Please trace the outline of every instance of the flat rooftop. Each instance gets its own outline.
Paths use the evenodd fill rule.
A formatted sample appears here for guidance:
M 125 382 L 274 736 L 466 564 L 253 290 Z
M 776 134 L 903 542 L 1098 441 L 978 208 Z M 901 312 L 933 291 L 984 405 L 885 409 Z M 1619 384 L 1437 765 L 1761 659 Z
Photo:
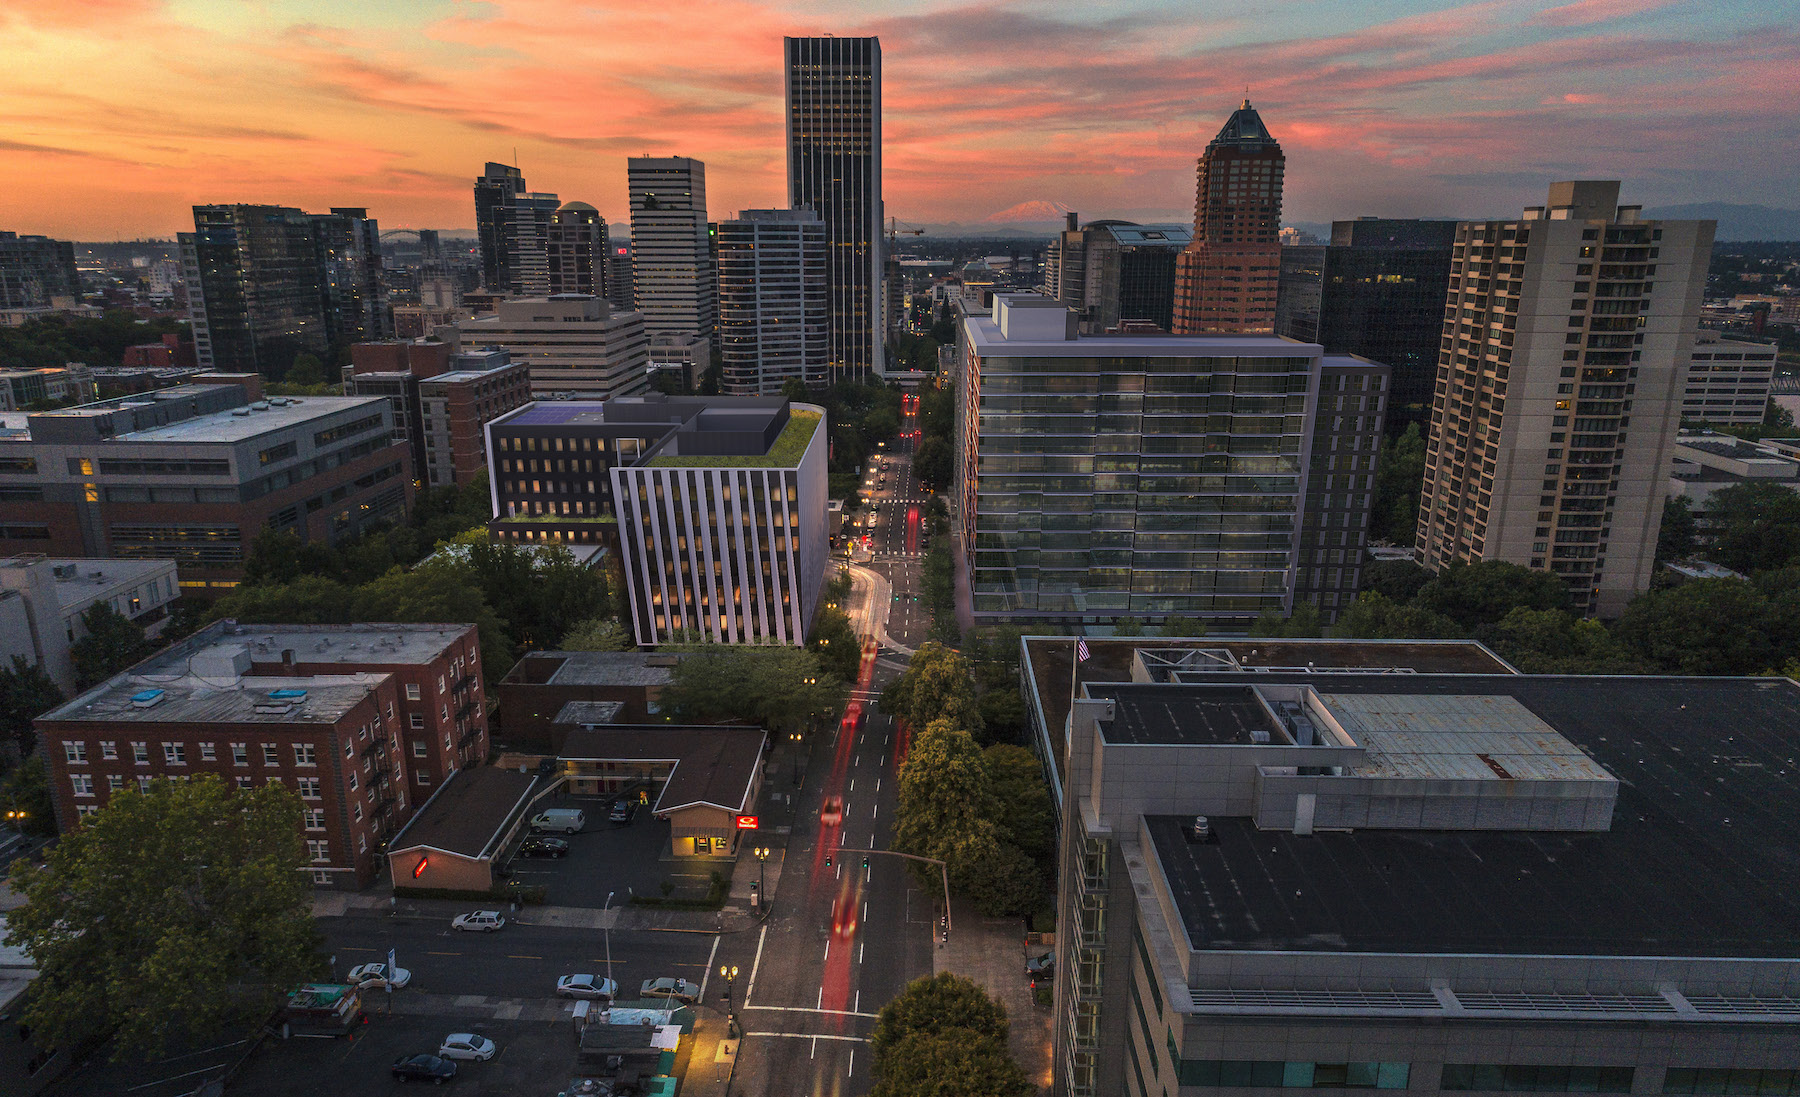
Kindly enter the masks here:
M 1082 335 L 1073 339 L 1005 337 L 992 316 L 972 315 L 962 322 L 974 346 L 993 356 L 1144 358 L 1205 357 L 1272 357 L 1309 359 L 1321 355 L 1322 346 L 1273 335 Z
M 1800 687 L 1785 679 L 1344 674 L 1328 682 L 1334 698 L 1369 697 L 1371 709 L 1385 697 L 1508 696 L 1621 782 L 1611 830 L 1606 832 L 1388 831 L 1294 833 L 1258 830 L 1248 818 L 1213 818 L 1216 844 L 1188 844 L 1189 816 L 1147 817 L 1151 842 L 1193 947 L 1203 950 L 1542 955 L 1800 957 L 1800 833 L 1792 824 L 1800 790 Z M 1319 685 L 1316 678 L 1279 674 L 1278 679 Z
M 390 851 L 427 847 L 474 859 L 492 854 L 496 838 L 504 833 L 514 814 L 521 809 L 539 781 L 535 775 L 497 766 L 478 766 L 457 770 L 391 842 Z
M 185 659 L 166 661 L 153 660 L 90 690 L 38 718 L 47 721 L 90 721 L 103 726 L 126 724 L 333 724 L 375 691 L 389 676 L 380 672 L 289 676 L 254 676 L 226 679 L 189 673 Z
M 281 663 L 284 651 L 293 650 L 296 664 L 332 663 L 425 664 L 433 661 L 473 628 L 473 624 L 443 623 L 368 623 L 337 625 L 256 625 L 226 621 L 214 647 L 243 647 L 256 664 Z
M 53 581 L 59 604 L 64 609 L 85 604 L 122 588 L 139 584 L 154 576 L 174 569 L 175 561 L 102 558 L 47 558 L 15 557 L 0 559 L 0 570 L 39 563 L 47 567 L 73 567 L 76 573 L 70 577 L 58 577 Z
M 1354 741 L 1368 750 L 1367 761 L 1353 770 L 1356 775 L 1389 778 L 1460 780 L 1584 780 L 1608 782 L 1615 780 L 1583 751 L 1511 696 L 1490 694 L 1448 695 L 1383 695 L 1320 693 L 1320 700 Z
M 290 397 L 285 405 L 275 405 L 243 415 L 233 414 L 237 409 L 206 414 L 156 427 L 118 435 L 109 441 L 152 442 L 236 442 L 257 437 L 270 431 L 302 424 L 343 411 L 361 408 L 376 410 L 386 405 L 385 397 Z
M 1221 685 L 1207 688 L 1203 693 L 1154 685 L 1103 685 L 1089 691 L 1092 696 L 1112 698 L 1115 702 L 1115 719 L 1102 729 L 1108 744 L 1251 745 L 1253 731 L 1267 732 L 1275 743 L 1288 740 L 1249 685 Z
M 557 685 L 610 686 L 660 686 L 672 683 L 674 666 L 680 657 L 667 653 L 629 652 L 535 652 L 523 656 L 508 673 L 504 681 L 509 684 L 521 682 Z

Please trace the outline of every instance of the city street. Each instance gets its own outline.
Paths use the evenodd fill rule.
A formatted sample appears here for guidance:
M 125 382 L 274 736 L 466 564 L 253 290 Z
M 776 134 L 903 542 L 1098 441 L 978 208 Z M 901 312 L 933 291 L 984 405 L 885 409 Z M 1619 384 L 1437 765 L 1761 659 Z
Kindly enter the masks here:
M 897 643 L 913 650 L 928 637 L 931 621 L 920 590 L 921 558 L 930 545 L 925 513 L 931 495 L 919 484 L 912 468 L 912 456 L 917 445 L 918 415 L 916 398 L 905 396 L 900 434 L 876 452 L 862 490 L 873 525 L 863 527 L 871 557 L 866 565 L 891 584 L 886 632 Z

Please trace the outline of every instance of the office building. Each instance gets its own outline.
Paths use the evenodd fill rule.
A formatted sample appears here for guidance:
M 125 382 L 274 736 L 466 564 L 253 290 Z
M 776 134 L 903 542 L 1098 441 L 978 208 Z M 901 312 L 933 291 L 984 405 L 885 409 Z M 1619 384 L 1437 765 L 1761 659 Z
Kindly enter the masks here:
M 1321 379 L 1309 456 L 1293 603 L 1316 606 L 1323 622 L 1332 625 L 1356 596 L 1368 541 L 1377 463 L 1391 389 L 1390 367 L 1363 358 L 1325 354 L 1321 361 Z
M 33 310 L 79 305 L 82 295 L 82 286 L 75 262 L 73 243 L 36 235 L 21 235 L 11 231 L 0 231 L 0 310 Z
M 828 357 L 834 376 L 865 380 L 884 371 L 884 344 L 879 296 L 883 270 L 881 47 L 878 37 L 789 37 L 784 40 L 788 207 L 815 209 L 824 223 L 828 254 L 829 330 Z
M 567 728 L 561 717 L 580 711 L 586 718 L 605 713 L 609 724 L 647 724 L 661 714 L 660 697 L 674 681 L 674 668 L 684 656 L 676 652 L 545 652 L 526 652 L 500 682 L 498 718 L 508 744 L 560 751 Z
M 1416 540 L 1423 563 L 1433 571 L 1457 561 L 1500 560 L 1555 573 L 1567 580 L 1575 607 L 1589 614 L 1615 618 L 1649 584 L 1714 229 L 1712 221 L 1644 221 L 1635 206 L 1619 206 L 1616 180 L 1552 183 L 1547 207 L 1529 207 L 1520 220 L 1459 224 Z
M 58 826 L 65 832 L 130 783 L 146 788 L 153 779 L 214 775 L 243 789 L 278 780 L 300 795 L 311 876 L 317 886 L 360 890 L 378 874 L 383 844 L 458 770 L 485 762 L 488 748 L 484 679 L 476 630 L 472 624 L 240 625 L 228 620 L 213 624 L 35 720 L 49 769 Z
M 779 395 L 785 381 L 796 380 L 816 389 L 828 385 L 827 248 L 823 224 L 812 210 L 744 210 L 737 219 L 719 222 L 719 263 L 720 334 L 724 393 L 743 395 Z
M 608 259 L 606 267 L 606 285 L 604 296 L 614 308 L 623 311 L 635 311 L 634 262 L 629 223 L 609 226 L 608 233 Z
M 1045 261 L 1045 293 L 1077 311 L 1080 334 L 1116 333 L 1124 326 L 1139 333 L 1172 331 L 1177 259 L 1192 241 L 1190 226 L 1166 224 L 1140 225 L 1128 221 L 1102 220 L 1077 228 L 1076 213 L 1068 214 L 1068 226 L 1051 242 Z
M 1179 334 L 1226 333 L 1265 333 L 1273 331 L 1280 264 L 1279 228 L 1285 160 L 1280 147 L 1246 98 L 1218 133 L 1199 160 L 1193 239 L 1178 260 L 1174 331 Z
M 520 295 L 542 295 L 550 293 L 548 242 L 553 218 L 561 206 L 556 194 L 528 192 L 521 170 L 515 166 L 489 162 L 474 184 L 474 200 L 483 284 L 490 291 Z
M 1029 717 L 1052 764 L 1061 819 L 1052 1035 L 1054 1092 L 1067 1096 L 1334 1089 L 1432 1094 L 1526 1092 L 1683 1095 L 1793 1086 L 1800 1068 L 1800 842 L 1783 822 L 1800 780 L 1792 768 L 1721 764 L 1721 743 L 1736 757 L 1783 757 L 1800 716 L 1800 688 L 1788 680 L 1514 675 L 1477 645 L 1455 642 L 1250 641 L 1234 644 L 1091 641 L 1071 698 L 1069 639 L 1030 638 L 1024 644 Z
M 1777 344 L 1717 332 L 1709 329 L 1698 329 L 1682 403 L 1681 418 L 1686 422 L 1753 425 L 1763 422 L 1770 396 L 1777 353 Z
M 1367 218 L 1334 222 L 1328 246 L 1282 246 L 1275 331 L 1278 335 L 1321 344 L 1328 354 L 1358 355 L 1392 367 L 1392 393 L 1387 412 L 1387 430 L 1397 435 L 1414 423 L 1427 432 L 1435 387 L 1444 304 L 1447 295 L 1456 222 Z
M 1108 622 L 1117 617 L 1188 616 L 1231 627 L 1246 625 L 1262 613 L 1290 610 L 1321 365 L 1319 347 L 1272 337 L 1078 336 L 1075 313 L 1038 294 L 995 294 L 993 314 L 965 317 L 959 380 L 958 483 L 951 508 L 961 530 L 976 619 L 992 623 L 1013 619 Z
M 406 447 L 393 441 L 392 416 L 384 400 L 342 397 L 250 399 L 253 392 L 236 383 L 185 385 L 48 412 L 0 413 L 0 553 L 171 560 L 179 564 L 184 592 L 217 594 L 238 584 L 246 554 L 265 529 L 290 529 L 303 540 L 331 543 L 404 516 L 410 500 L 410 462 Z
M 671 397 L 650 395 L 598 401 L 542 402 L 489 424 L 490 481 L 496 516 L 489 530 L 496 539 L 543 543 L 601 543 L 617 550 L 637 641 L 648 646 L 694 635 L 725 643 L 804 643 L 816 609 L 826 572 L 826 433 L 821 409 L 775 397 Z
M 644 320 L 638 313 L 613 309 L 605 300 L 591 295 L 568 294 L 547 298 L 500 300 L 496 313 L 464 321 L 456 326 L 463 343 L 472 346 L 501 348 L 528 367 L 533 393 L 576 393 L 596 399 L 642 391 L 647 387 L 648 344 Z
M 65 694 L 75 690 L 77 677 L 71 654 L 72 645 L 89 634 L 83 616 L 96 605 L 105 605 L 143 629 L 147 637 L 159 637 L 167 622 L 170 607 L 180 592 L 175 562 L 162 560 L 64 559 L 28 553 L 0 560 L 0 666 L 11 668 L 15 658 L 42 669 Z
M 548 294 L 553 295 L 572 293 L 609 297 L 608 272 L 609 260 L 608 225 L 593 206 L 582 202 L 568 202 L 552 216 L 546 238 Z
M 1711 522 L 1712 498 L 1718 491 L 1747 484 L 1775 484 L 1800 493 L 1800 439 L 1774 439 L 1752 442 L 1709 430 L 1680 430 L 1674 447 L 1668 490 L 1671 498 L 1683 498 L 1697 522 L 1703 542 L 1714 530 Z
M 391 332 L 386 293 L 380 277 L 379 225 L 360 208 L 334 208 L 329 214 L 308 214 L 296 208 L 260 205 L 194 206 L 195 232 L 179 234 L 197 362 L 204 368 L 281 378 L 300 352 L 328 358 L 334 345 L 385 337 Z
M 379 396 L 389 400 L 394 426 L 394 441 L 409 447 L 415 481 L 422 486 L 439 487 L 467 482 L 485 466 L 485 423 L 530 401 L 530 376 L 526 364 L 512 361 L 507 351 L 496 348 L 462 351 L 435 339 L 358 344 L 351 348 L 352 365 L 344 371 L 346 393 L 356 396 Z
M 0 369 L 0 410 L 15 411 L 46 402 L 62 404 L 86 402 L 98 396 L 94 372 L 82 363 L 71 363 L 64 367 L 36 369 Z
M 701 161 L 682 157 L 641 157 L 628 160 L 631 219 L 631 242 L 636 306 L 648 335 L 697 335 L 710 342 L 715 338 L 717 319 L 717 287 L 706 206 L 705 167 Z

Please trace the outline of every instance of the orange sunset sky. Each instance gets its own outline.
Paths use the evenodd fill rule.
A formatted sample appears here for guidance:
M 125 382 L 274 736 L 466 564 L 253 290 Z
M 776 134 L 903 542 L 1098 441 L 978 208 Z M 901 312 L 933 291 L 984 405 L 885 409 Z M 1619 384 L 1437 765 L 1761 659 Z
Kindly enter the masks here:
M 1042 3 L 677 0 L 655 3 L 555 0 L 40 0 L 3 4 L 0 151 L 6 182 L 0 228 L 86 240 L 168 235 L 191 226 L 190 205 L 208 201 L 367 206 L 385 227 L 472 228 L 471 182 L 486 160 L 519 161 L 531 188 L 593 203 L 611 220 L 625 213 L 625 157 L 638 154 L 697 156 L 706 162 L 712 214 L 785 203 L 780 63 L 783 34 L 879 34 L 884 48 L 885 197 L 889 213 L 912 223 L 973 222 L 1023 202 L 1058 202 L 1088 215 L 1177 220 L 1191 216 L 1194 159 L 1246 90 L 1288 155 L 1287 220 L 1323 221 L 1356 215 L 1497 217 L 1539 200 L 1548 179 L 1603 175 L 1626 180 L 1625 200 L 1655 206 L 1704 201 L 1800 206 L 1800 34 L 1785 3 L 1730 0 L 1483 0 L 1460 4 L 1322 0 Z

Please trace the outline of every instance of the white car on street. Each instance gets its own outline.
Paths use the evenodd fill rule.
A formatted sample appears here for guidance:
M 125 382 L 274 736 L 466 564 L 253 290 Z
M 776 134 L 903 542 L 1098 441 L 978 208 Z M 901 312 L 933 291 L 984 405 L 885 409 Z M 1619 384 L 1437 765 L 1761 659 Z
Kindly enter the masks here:
M 445 1038 L 437 1053 L 442 1058 L 457 1060 L 490 1060 L 496 1055 L 497 1047 L 493 1041 L 476 1034 L 468 1033 L 452 1033 Z
M 558 996 L 585 999 L 613 999 L 617 991 L 617 985 L 615 980 L 587 974 L 574 974 L 558 978 L 557 991 Z
M 405 988 L 410 981 L 410 970 L 396 966 L 390 969 L 386 963 L 375 962 L 359 965 L 350 969 L 347 975 L 347 982 L 361 990 L 384 990 L 390 985 L 395 989 Z
M 457 930 L 490 932 L 500 930 L 506 923 L 504 916 L 498 911 L 487 910 L 473 912 L 457 916 L 452 920 L 452 928 Z

